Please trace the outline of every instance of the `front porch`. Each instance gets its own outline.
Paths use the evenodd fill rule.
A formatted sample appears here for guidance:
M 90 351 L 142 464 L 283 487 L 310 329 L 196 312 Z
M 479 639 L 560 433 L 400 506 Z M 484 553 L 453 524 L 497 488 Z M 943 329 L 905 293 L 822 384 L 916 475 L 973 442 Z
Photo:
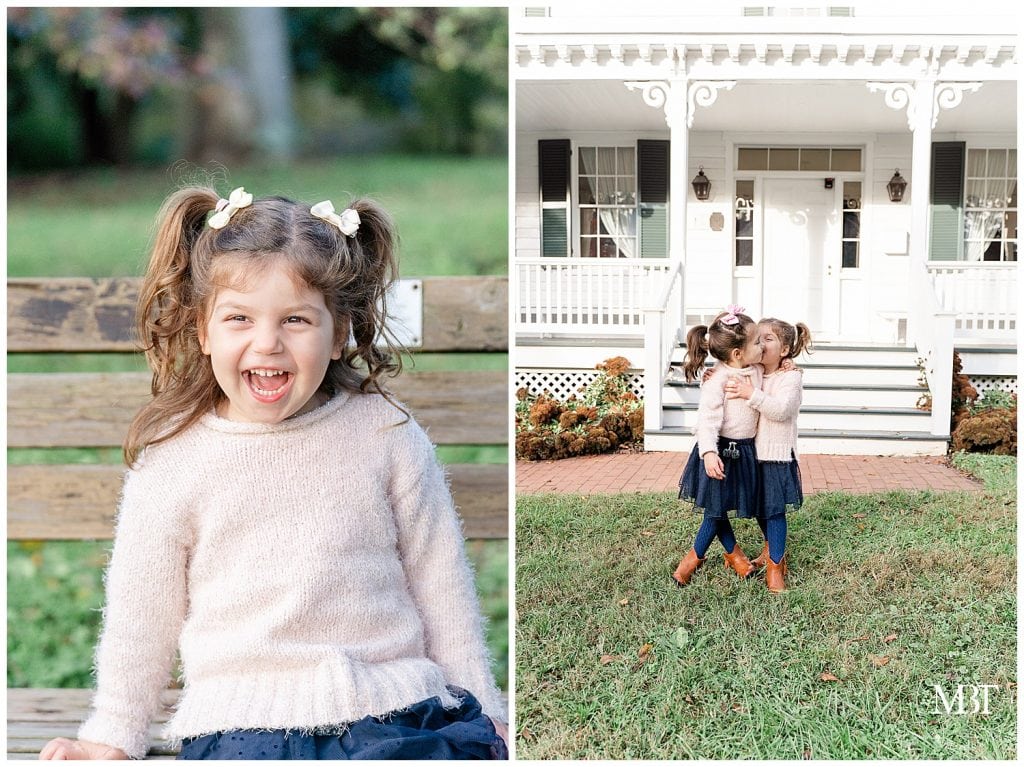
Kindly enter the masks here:
M 930 359 L 951 359 L 954 348 L 962 351 L 965 372 L 980 393 L 990 389 L 1016 390 L 1016 264 L 931 263 L 928 268 L 928 291 L 934 302 L 926 316 L 914 316 L 910 310 L 887 315 L 892 338 L 824 338 L 816 332 L 815 353 L 797 361 L 805 371 L 805 393 L 800 422 L 800 450 L 805 454 L 944 455 L 948 436 L 948 380 L 945 405 L 931 413 L 916 408 L 924 390 L 919 380 Z M 679 344 L 688 326 L 707 323 L 719 309 L 683 304 L 684 274 L 669 264 L 624 260 L 523 259 L 516 264 L 518 291 L 516 310 L 516 388 L 523 386 L 565 399 L 595 377 L 594 365 L 612 356 L 624 356 L 634 364 L 634 390 L 645 399 L 646 430 L 645 445 L 648 450 L 688 451 L 692 445 L 692 428 L 699 399 L 699 386 L 681 381 L 676 371 L 685 351 Z M 916 325 L 927 344 L 906 343 L 907 324 Z

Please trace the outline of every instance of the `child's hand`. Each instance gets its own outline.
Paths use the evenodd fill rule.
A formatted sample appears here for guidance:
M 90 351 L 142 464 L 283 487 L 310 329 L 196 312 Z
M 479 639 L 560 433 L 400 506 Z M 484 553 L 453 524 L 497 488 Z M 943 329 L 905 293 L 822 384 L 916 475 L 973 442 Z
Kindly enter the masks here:
M 713 367 L 709 367 L 704 369 L 701 379 L 701 384 L 705 383 L 711 378 L 715 371 Z
M 724 389 L 727 400 L 736 398 L 751 399 L 754 390 L 751 379 L 747 376 L 741 377 L 731 377 L 726 383 Z
M 127 755 L 120 749 L 103 744 L 82 740 L 74 740 L 66 738 L 56 738 L 47 743 L 40 753 L 39 760 L 124 760 L 128 759 Z
M 704 455 L 705 470 L 709 478 L 721 480 L 725 478 L 723 464 L 718 454 L 710 451 Z
M 797 370 L 798 368 L 791 358 L 787 357 L 780 362 L 778 369 L 783 372 L 788 371 Z
M 509 729 L 507 724 L 492 717 L 489 717 L 498 735 L 505 743 L 508 747 L 509 737 Z

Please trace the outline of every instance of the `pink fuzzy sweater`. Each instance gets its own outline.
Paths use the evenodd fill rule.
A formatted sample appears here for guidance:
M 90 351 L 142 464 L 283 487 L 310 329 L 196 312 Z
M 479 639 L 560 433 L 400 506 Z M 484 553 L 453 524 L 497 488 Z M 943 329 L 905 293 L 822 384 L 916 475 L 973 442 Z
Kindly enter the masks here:
M 103 632 L 96 653 L 97 690 L 91 715 L 79 730 L 79 738 L 119 747 L 133 758 L 146 754 L 148 727 L 180 649 L 185 685 L 180 703 L 164 734 L 172 740 L 235 728 L 317 728 L 385 714 L 437 695 L 448 706 L 458 704 L 445 685 L 454 684 L 475 694 L 487 715 L 508 719 L 490 669 L 472 572 L 465 556 L 461 527 L 441 468 L 425 432 L 377 395 L 339 395 L 317 410 L 274 425 L 233 422 L 211 414 L 169 442 L 147 448 L 141 465 L 127 473 L 109 570 Z
M 797 452 L 797 418 L 802 399 L 802 371 L 798 369 L 789 371 L 778 371 L 764 376 L 761 390 L 755 390 L 749 402 L 751 408 L 760 413 L 755 442 L 758 461 L 791 461 Z
M 724 387 L 731 376 L 750 377 L 755 390 L 760 388 L 762 375 L 760 366 L 756 365 L 743 368 L 733 368 L 719 362 L 714 368 L 712 376 L 702 384 L 695 431 L 700 457 L 711 451 L 717 453 L 717 443 L 719 436 L 741 439 L 754 437 L 757 429 L 758 413 L 752 409 L 748 401 L 741 398 L 726 399 Z

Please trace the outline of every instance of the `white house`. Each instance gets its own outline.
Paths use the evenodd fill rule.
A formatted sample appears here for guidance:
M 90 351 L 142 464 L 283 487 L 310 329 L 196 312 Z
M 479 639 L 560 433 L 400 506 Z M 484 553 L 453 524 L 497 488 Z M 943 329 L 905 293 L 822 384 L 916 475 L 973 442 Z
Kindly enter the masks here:
M 795 8 L 703 1 L 671 3 L 636 0 L 613 7 L 573 2 L 513 8 L 514 167 L 514 294 L 516 383 L 565 395 L 580 385 L 600 360 L 619 354 L 632 360 L 645 399 L 647 449 L 689 450 L 698 389 L 676 381 L 670 363 L 680 361 L 686 328 L 705 323 L 729 303 L 742 304 L 753 317 L 774 316 L 811 326 L 818 351 L 798 362 L 806 371 L 800 447 L 804 453 L 942 454 L 947 446 L 952 353 L 957 348 L 976 387 L 1016 390 L 1017 128 L 1017 22 L 1009 3 L 898 2 Z M 918 409 L 920 358 L 934 403 L 933 415 Z

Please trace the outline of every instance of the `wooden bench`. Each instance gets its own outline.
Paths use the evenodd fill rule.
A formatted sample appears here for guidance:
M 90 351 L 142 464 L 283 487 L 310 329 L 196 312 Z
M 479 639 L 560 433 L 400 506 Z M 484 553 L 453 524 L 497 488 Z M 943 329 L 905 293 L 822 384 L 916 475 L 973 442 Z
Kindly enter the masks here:
M 8 448 L 119 447 L 132 416 L 149 395 L 150 374 L 137 372 L 119 373 L 17 373 L 8 376 Z M 45 279 L 13 279 L 8 282 L 8 349 L 10 353 L 135 352 L 131 335 L 139 279 Z M 111 539 L 124 465 L 9 465 L 8 469 L 8 538 L 12 540 Z M 507 373 L 503 370 L 428 372 L 407 369 L 391 386 L 438 445 L 508 445 Z M 438 277 L 422 279 L 422 344 L 416 352 L 507 352 L 507 277 Z M 35 759 L 44 743 L 56 736 L 73 737 L 89 709 L 90 689 L 8 689 L 8 759 Z M 508 538 L 508 470 L 506 465 L 458 464 L 448 466 L 453 494 L 469 538 Z M 159 725 L 151 727 L 151 758 L 173 758 L 175 752 L 158 739 Z M 165 703 L 172 706 L 178 691 L 165 691 Z

